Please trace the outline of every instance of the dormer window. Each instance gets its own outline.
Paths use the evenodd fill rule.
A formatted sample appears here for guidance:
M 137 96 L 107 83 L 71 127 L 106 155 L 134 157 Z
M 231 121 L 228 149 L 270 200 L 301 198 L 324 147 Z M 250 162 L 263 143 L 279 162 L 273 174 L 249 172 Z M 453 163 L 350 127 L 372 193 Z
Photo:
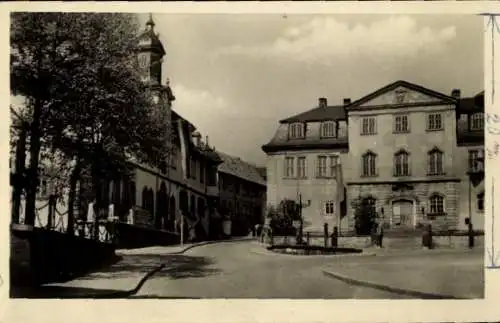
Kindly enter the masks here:
M 292 139 L 297 139 L 304 138 L 305 136 L 305 125 L 302 123 L 293 123 L 289 125 L 289 138 Z
M 321 124 L 321 137 L 324 138 L 335 138 L 336 136 L 336 123 L 333 121 L 326 121 Z
M 470 120 L 470 129 L 473 130 L 483 130 L 484 128 L 484 113 L 475 113 L 471 115 Z

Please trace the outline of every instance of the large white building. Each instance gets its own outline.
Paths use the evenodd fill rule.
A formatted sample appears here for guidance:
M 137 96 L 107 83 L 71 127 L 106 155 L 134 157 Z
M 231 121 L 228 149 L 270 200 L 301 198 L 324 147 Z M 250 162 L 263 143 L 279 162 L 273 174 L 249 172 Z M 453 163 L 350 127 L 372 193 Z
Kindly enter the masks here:
M 340 225 L 341 230 L 348 231 L 355 229 L 353 201 L 357 200 L 373 208 L 390 228 L 414 229 L 421 224 L 431 222 L 435 227 L 445 229 L 465 229 L 465 219 L 470 217 L 476 228 L 483 228 L 484 196 L 484 170 L 482 158 L 484 154 L 484 105 L 481 93 L 471 98 L 462 98 L 459 90 L 454 90 L 448 95 L 405 81 L 396 81 L 357 100 L 345 99 L 338 105 L 328 105 L 326 98 L 320 98 L 317 107 L 300 114 L 282 120 L 273 138 L 261 148 L 268 154 L 267 171 L 267 203 L 276 205 L 283 199 L 297 199 L 299 195 L 306 204 L 303 212 L 307 229 L 316 230 L 325 224 Z M 335 169 L 341 169 L 340 175 Z

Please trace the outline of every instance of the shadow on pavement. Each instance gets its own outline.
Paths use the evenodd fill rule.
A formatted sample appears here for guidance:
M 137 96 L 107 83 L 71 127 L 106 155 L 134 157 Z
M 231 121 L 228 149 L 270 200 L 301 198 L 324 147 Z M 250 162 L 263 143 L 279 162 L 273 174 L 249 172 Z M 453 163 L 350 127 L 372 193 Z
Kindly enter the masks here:
M 162 264 L 164 256 L 162 257 L 157 255 L 147 254 L 142 255 L 129 255 L 121 256 L 121 259 L 110 266 L 104 267 L 85 276 L 79 278 L 79 280 L 110 279 L 127 278 L 139 274 L 146 274 L 158 268 Z
M 137 293 L 145 282 L 152 276 L 159 277 L 169 277 L 175 279 L 179 279 L 193 277 L 204 277 L 221 272 L 221 270 L 207 267 L 215 263 L 212 259 L 205 257 L 178 255 L 136 255 L 132 256 L 125 256 L 118 262 L 108 267 L 99 270 L 77 279 L 80 281 L 125 279 L 132 278 L 130 290 L 98 289 L 85 287 L 63 286 L 53 286 L 47 285 L 43 286 L 31 287 L 11 286 L 10 297 L 13 298 L 127 298 Z M 143 276 L 138 282 L 136 276 Z
M 168 276 L 175 279 L 194 277 L 204 277 L 219 272 L 218 269 L 206 268 L 214 263 L 212 259 L 205 257 L 178 255 L 164 255 L 160 256 L 152 254 L 144 254 L 142 255 L 131 255 L 123 256 L 122 260 L 108 267 L 78 279 L 81 280 L 108 279 L 115 279 L 131 277 L 140 274 L 147 274 L 155 271 L 155 277 L 163 277 Z
M 213 258 L 195 256 L 173 255 L 164 260 L 162 269 L 154 274 L 155 278 L 167 277 L 173 279 L 181 279 L 188 278 L 205 277 L 223 272 L 220 269 L 211 267 L 215 262 Z

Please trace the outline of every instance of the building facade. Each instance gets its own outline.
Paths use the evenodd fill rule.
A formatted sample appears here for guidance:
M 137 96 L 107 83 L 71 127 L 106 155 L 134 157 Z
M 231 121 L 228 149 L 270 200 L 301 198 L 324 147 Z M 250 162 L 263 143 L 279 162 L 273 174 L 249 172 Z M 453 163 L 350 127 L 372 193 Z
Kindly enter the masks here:
M 237 235 L 246 235 L 253 226 L 264 223 L 264 214 L 266 203 L 266 182 L 261 173 L 259 168 L 238 158 L 218 151 L 217 153 L 220 157 L 222 161 L 218 168 L 219 189 L 220 201 L 220 208 L 222 215 L 232 220 L 232 234 Z
M 348 152 L 348 134 L 346 113 L 343 105 L 329 106 L 325 98 L 320 98 L 316 108 L 280 121 L 279 127 L 271 141 L 262 147 L 267 155 L 267 203 L 271 206 L 276 206 L 285 199 L 290 199 L 303 204 L 304 229 L 313 231 L 322 230 L 323 223 L 328 223 L 331 227 L 338 224 L 342 216 L 342 205 L 344 190 L 337 178 L 339 174 L 338 167 L 343 164 Z
M 285 198 L 291 198 L 299 192 L 308 202 L 303 214 L 316 228 L 323 223 L 336 223 L 344 231 L 354 230 L 354 201 L 370 206 L 389 228 L 413 229 L 424 223 L 432 223 L 435 227 L 445 229 L 462 229 L 466 227 L 465 218 L 470 218 L 477 229 L 484 225 L 481 211 L 484 207 L 484 188 L 482 184 L 484 136 L 483 132 L 484 116 L 484 107 L 478 98 L 461 98 L 459 90 L 453 90 L 450 96 L 404 81 L 397 81 L 373 92 L 353 102 L 345 98 L 342 106 L 328 106 L 325 98 L 320 100 L 317 108 L 281 121 L 275 136 L 263 149 L 268 154 L 268 202 L 276 203 Z M 341 172 L 334 174 L 335 163 L 340 165 Z

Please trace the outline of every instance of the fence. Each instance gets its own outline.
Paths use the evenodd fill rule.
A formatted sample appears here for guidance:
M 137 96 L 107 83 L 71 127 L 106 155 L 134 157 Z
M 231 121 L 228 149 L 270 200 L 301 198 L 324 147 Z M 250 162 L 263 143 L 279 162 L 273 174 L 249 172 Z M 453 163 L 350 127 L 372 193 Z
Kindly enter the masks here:
M 302 237 L 295 235 L 272 234 L 272 230 L 268 229 L 266 234 L 261 236 L 261 242 L 272 246 L 287 245 L 297 245 L 299 244 L 311 246 L 336 247 L 340 246 L 345 247 L 349 247 L 364 248 L 376 245 L 383 247 L 384 245 L 390 248 L 413 248 L 420 247 L 433 248 L 437 247 L 466 248 L 480 247 L 484 245 L 484 232 L 477 230 L 445 230 L 433 231 L 431 226 L 425 229 L 414 230 L 411 232 L 389 232 L 385 235 L 383 231 L 369 235 L 357 235 L 353 232 L 337 232 L 334 227 L 334 233 L 329 233 L 326 226 L 324 232 L 305 232 Z
M 94 240 L 99 242 L 113 244 L 116 242 L 117 234 L 116 230 L 117 218 L 113 217 L 112 214 L 108 218 L 95 220 L 87 218 L 86 220 L 78 219 L 75 222 L 73 226 L 73 235 L 82 238 Z M 35 209 L 35 228 L 62 233 L 67 233 L 68 227 L 68 210 L 61 211 L 59 206 L 62 206 L 52 199 L 49 199 L 49 201 L 40 203 Z M 25 207 L 25 201 L 23 201 L 20 206 L 21 208 L 20 213 L 19 224 L 24 225 L 25 213 L 23 210 Z M 14 223 L 14 228 L 17 226 Z

